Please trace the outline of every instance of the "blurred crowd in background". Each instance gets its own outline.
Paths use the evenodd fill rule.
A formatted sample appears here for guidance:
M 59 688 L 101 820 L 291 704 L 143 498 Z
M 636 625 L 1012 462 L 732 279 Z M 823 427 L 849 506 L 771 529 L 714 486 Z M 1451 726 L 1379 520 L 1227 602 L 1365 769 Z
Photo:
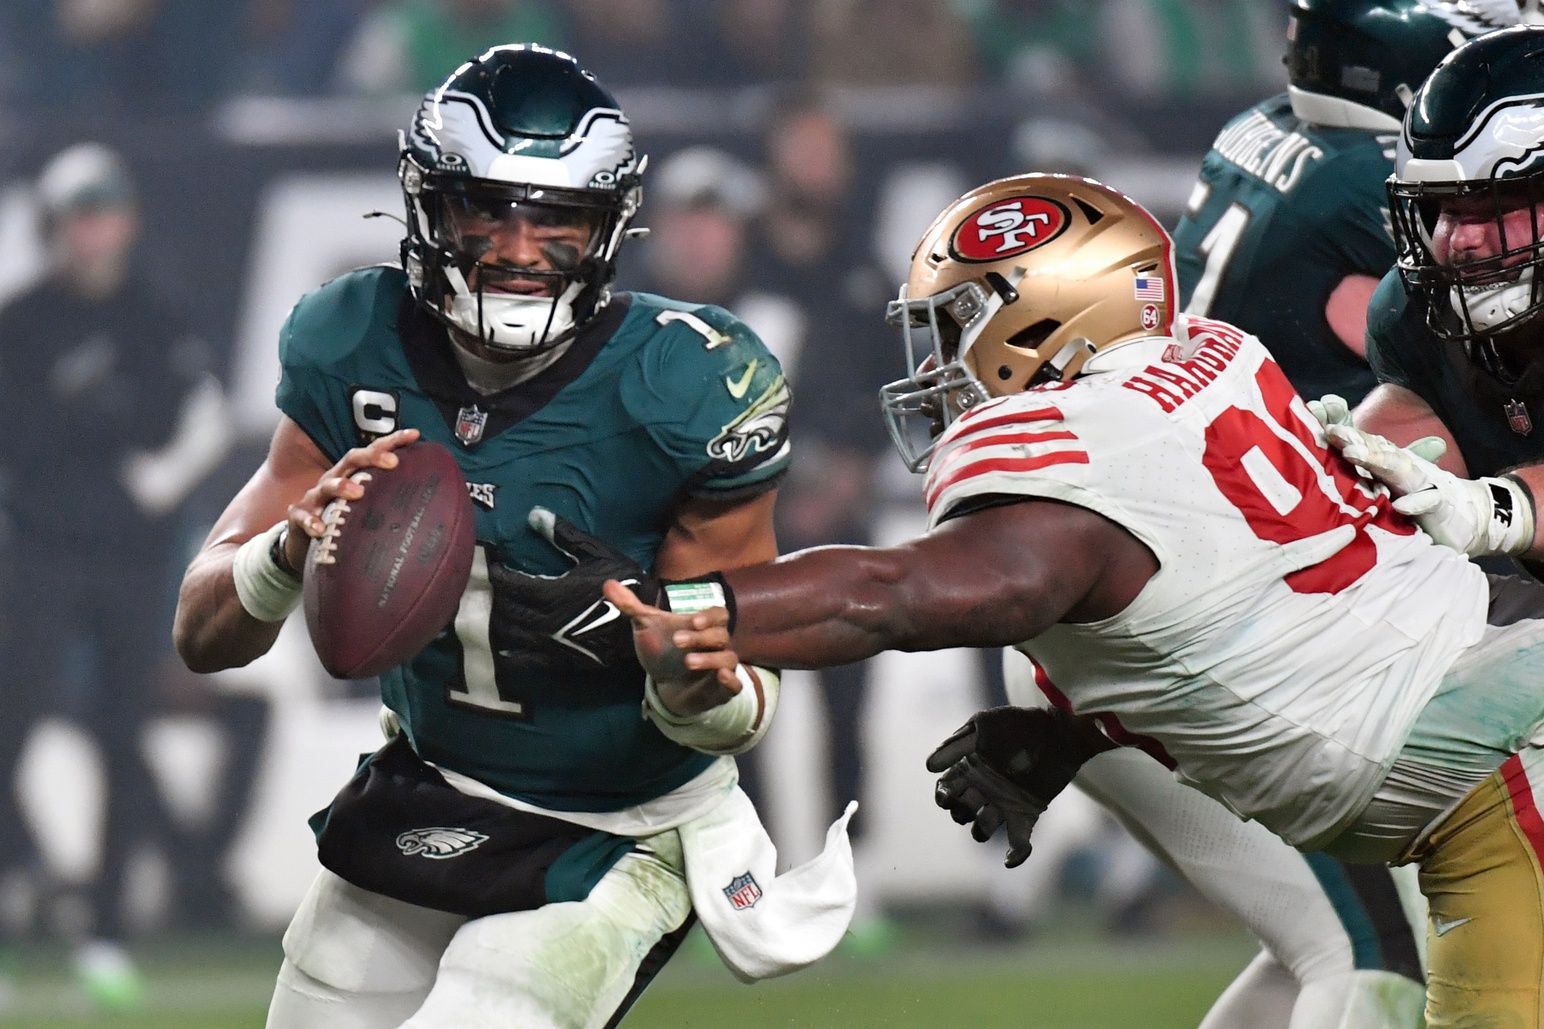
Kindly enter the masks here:
M 307 96 L 427 90 L 465 57 L 493 40 L 525 39 L 576 50 L 616 88 L 647 84 L 716 88 L 767 85 L 802 79 L 853 86 L 1008 86 L 1031 90 L 1183 96 L 1248 89 L 1275 79 L 1281 16 L 1272 5 L 1213 0 L 236 0 L 214 4 L 196 0 L 11 0 L 0 14 L 0 99 L 48 108 L 85 107 L 131 112 L 154 105 L 184 111 L 206 110 L 231 95 L 248 92 Z
M 0 16 L 0 186 L 0 331 L 0 401 L 13 427 L 0 466 L 8 484 L 7 569 L 67 566 L 64 584 L 25 589 L 19 577 L 0 593 L 7 658 L 0 738 L 0 942 L 49 935 L 114 942 L 145 926 L 263 926 L 229 860 L 259 782 L 276 776 L 285 722 L 270 713 L 290 684 L 217 690 L 182 671 L 170 653 L 168 624 L 181 564 L 223 502 L 260 459 L 272 415 L 273 329 L 301 291 L 350 266 L 396 256 L 389 217 L 348 247 L 313 212 L 343 206 L 352 226 L 376 208 L 395 216 L 394 139 L 421 94 L 469 56 L 499 42 L 537 41 L 572 52 L 618 94 L 652 163 L 645 177 L 645 241 L 622 250 L 619 285 L 727 307 L 755 328 L 784 362 L 793 385 L 796 462 L 779 504 L 783 548 L 883 538 L 886 513 L 916 509 L 915 488 L 891 457 L 874 396 L 879 383 L 901 375 L 900 349 L 881 319 L 916 236 L 944 202 L 986 178 L 1030 170 L 1098 173 L 1173 218 L 1206 146 L 1227 115 L 1282 87 L 1283 5 L 1219 0 L 201 0 L 7 0 Z M 18 778 L 34 728 L 53 719 L 79 724 L 99 753 L 104 814 L 90 861 L 62 874 L 37 838 L 40 809 L 73 802 L 70 780 L 34 781 L 18 808 Z M 865 793 L 866 668 L 826 672 L 819 691 L 830 808 Z M 145 761 L 148 727 L 169 712 L 202 722 L 219 751 L 194 818 L 166 803 L 167 762 Z M 1134 924 L 1160 878 L 1139 852 L 1103 849 L 1115 921 Z M 1006 932 L 1025 927 L 1045 901 L 1024 878 L 1012 898 L 984 897 L 982 926 Z M 130 855 L 158 850 L 166 870 L 161 903 L 131 919 Z M 157 455 L 192 475 L 163 474 L 151 496 L 115 482 Z M 965 665 L 985 701 L 1000 695 L 998 654 Z M 909 800 L 918 820 L 943 831 L 924 789 Z M 327 687 L 368 707 L 372 683 Z M 1086 814 L 1080 838 L 1108 842 L 1108 826 Z M 752 789 L 766 787 L 766 762 L 750 759 L 744 772 Z M 304 801 L 289 801 L 279 815 L 303 833 Z M 939 739 L 959 720 L 950 714 L 927 723 Z M 80 955 L 112 972 L 111 952 Z M 819 825 L 826 805 L 804 797 Z M 1036 858 L 1059 847 L 1039 835 Z

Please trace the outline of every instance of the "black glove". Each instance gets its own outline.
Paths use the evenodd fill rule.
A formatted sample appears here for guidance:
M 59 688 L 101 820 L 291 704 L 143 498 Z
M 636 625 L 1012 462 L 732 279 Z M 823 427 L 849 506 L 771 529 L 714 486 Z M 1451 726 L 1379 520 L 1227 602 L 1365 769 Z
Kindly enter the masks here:
M 662 584 L 626 554 L 539 506 L 530 512 L 528 524 L 576 564 L 561 576 L 539 576 L 511 569 L 496 561 L 488 562 L 493 598 L 492 638 L 499 666 L 513 673 L 612 670 L 640 671 L 633 645 L 631 622 L 602 596 L 601 585 L 609 578 L 628 586 L 646 603 L 657 603 Z
M 1006 827 L 1009 845 L 1005 866 L 1015 868 L 1030 855 L 1032 829 L 1052 799 L 1066 787 L 1084 762 L 1103 747 L 1087 743 L 1086 730 L 1069 714 L 1058 710 L 1000 707 L 980 712 L 937 747 L 927 760 L 927 770 L 941 774 L 935 789 L 935 802 L 959 824 L 972 824 L 972 837 L 980 843 L 989 840 L 1000 827 Z

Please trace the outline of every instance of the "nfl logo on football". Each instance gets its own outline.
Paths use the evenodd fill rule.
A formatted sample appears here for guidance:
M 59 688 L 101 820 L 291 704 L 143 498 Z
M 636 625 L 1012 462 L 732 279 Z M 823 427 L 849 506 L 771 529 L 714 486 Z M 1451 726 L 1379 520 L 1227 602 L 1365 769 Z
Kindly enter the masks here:
M 753 875 L 748 872 L 732 879 L 729 885 L 723 888 L 723 892 L 736 910 L 745 910 L 753 907 L 762 896 L 762 892 Z

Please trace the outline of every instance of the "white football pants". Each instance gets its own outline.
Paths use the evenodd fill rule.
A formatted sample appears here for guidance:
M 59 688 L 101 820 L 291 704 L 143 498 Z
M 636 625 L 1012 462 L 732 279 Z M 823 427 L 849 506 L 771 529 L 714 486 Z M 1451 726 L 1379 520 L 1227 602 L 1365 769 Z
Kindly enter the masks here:
M 1423 985 L 1395 972 L 1357 968 L 1352 940 L 1332 901 L 1305 857 L 1258 823 L 1243 821 L 1202 792 L 1180 784 L 1171 772 L 1140 750 L 1124 748 L 1096 755 L 1078 774 L 1073 784 L 1110 810 L 1134 836 L 1212 901 L 1239 917 L 1265 947 L 1218 999 L 1199 1029 L 1415 1029 L 1422 1024 L 1425 993 Z M 1045 708 L 1049 703 L 1034 682 L 1032 665 L 1019 651 L 1004 651 L 1005 684 L 1011 704 Z M 1389 869 L 1395 880 L 1418 946 L 1424 943 L 1425 908 L 1411 869 Z
M 684 924 L 691 911 L 678 835 L 672 831 L 642 840 L 603 877 L 583 902 L 553 903 L 539 909 L 471 919 L 419 907 L 359 889 L 323 869 L 303 901 L 283 939 L 284 957 L 268 1016 L 267 1029 L 506 1029 L 601 1029 L 632 992 L 641 966 L 661 939 Z

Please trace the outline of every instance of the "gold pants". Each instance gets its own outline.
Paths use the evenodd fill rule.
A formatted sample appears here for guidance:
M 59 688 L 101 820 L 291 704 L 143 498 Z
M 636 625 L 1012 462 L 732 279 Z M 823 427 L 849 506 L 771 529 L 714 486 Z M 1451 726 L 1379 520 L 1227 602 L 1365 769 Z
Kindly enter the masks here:
M 1544 1029 L 1544 823 L 1535 795 L 1535 784 L 1544 795 L 1544 755 L 1531 748 L 1512 757 L 1464 798 L 1417 852 L 1421 890 L 1431 903 L 1427 930 L 1429 966 L 1426 1020 L 1428 1029 Z

